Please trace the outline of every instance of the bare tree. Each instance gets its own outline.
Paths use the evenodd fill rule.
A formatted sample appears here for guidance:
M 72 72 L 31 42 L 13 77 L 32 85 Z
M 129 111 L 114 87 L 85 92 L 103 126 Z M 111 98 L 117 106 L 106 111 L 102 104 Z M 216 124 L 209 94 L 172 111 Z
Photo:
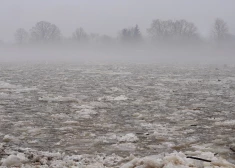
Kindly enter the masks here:
M 28 39 L 28 32 L 24 29 L 23 28 L 19 28 L 18 30 L 17 28 L 15 35 L 15 39 L 16 43 L 21 44 L 27 43 Z
M 191 39 L 197 37 L 198 33 L 197 35 L 197 27 L 192 23 L 185 20 L 178 20 L 174 22 L 173 21 L 172 27 L 173 25 L 173 36 L 185 39 Z
M 166 21 L 162 21 L 158 19 L 157 20 L 153 20 L 153 21 L 150 28 L 146 30 L 153 41 L 154 40 L 160 41 L 167 38 L 169 35 L 170 37 L 170 33 L 172 33 L 170 29 L 171 23 L 172 21 L 170 20 Z
M 133 33 L 133 39 L 135 42 L 139 42 L 142 41 L 142 36 L 138 25 L 137 25 L 132 29 Z
M 126 29 L 122 29 L 119 35 L 120 37 L 120 39 L 121 41 L 126 43 L 127 42 L 131 42 L 132 38 L 132 33 L 131 29 L 124 28 Z
M 34 26 L 31 30 L 31 39 L 36 42 L 50 42 L 59 40 L 61 36 L 61 33 L 58 27 L 55 25 L 45 21 L 41 21 L 37 23 L 36 22 L 35 28 Z
M 224 42 L 228 39 L 229 33 L 229 29 L 227 24 L 224 20 L 217 18 L 214 23 L 214 25 L 212 31 L 212 35 L 215 41 L 219 43 Z
M 77 28 L 73 34 L 73 40 L 80 42 L 87 42 L 88 40 L 88 35 L 84 30 L 84 29 L 80 27 L 81 28 Z
M 120 33 L 119 34 L 120 39 L 121 41 L 127 43 L 125 42 L 130 43 L 136 43 L 141 41 L 142 40 L 142 36 L 138 26 L 137 24 L 135 27 L 127 28 L 122 29 Z
M 177 21 L 168 20 L 164 21 L 157 19 L 152 22 L 151 26 L 147 31 L 152 40 L 161 42 L 164 41 L 177 41 L 192 40 L 197 38 L 198 37 L 197 28 L 194 24 L 185 20 L 175 20 Z

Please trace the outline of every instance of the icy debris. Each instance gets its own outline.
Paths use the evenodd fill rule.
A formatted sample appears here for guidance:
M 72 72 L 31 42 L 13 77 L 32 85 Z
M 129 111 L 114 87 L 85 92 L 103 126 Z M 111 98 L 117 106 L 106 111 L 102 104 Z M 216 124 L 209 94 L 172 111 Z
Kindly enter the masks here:
M 227 120 L 229 121 L 225 121 L 221 122 L 223 121 L 219 122 L 216 122 L 215 125 L 220 126 L 234 126 L 235 124 L 235 120 Z
M 140 126 L 144 128 L 149 130 L 150 129 L 154 129 L 154 128 L 153 124 L 145 122 L 144 123 L 140 123 Z
M 21 166 L 22 163 L 21 162 L 20 158 L 15 155 L 11 155 L 9 156 L 5 159 L 2 159 L 1 163 L 2 161 L 2 166 L 11 167 L 12 167 L 16 166 L 14 167 Z
M 138 99 L 132 102 L 134 105 L 138 105 L 143 103 L 145 101 L 142 99 Z
M 17 99 L 18 97 L 11 96 L 10 94 L 4 93 L 0 93 L 0 100 L 9 99 Z
M 137 136 L 133 133 L 128 133 L 130 134 L 127 134 L 119 138 L 118 137 L 119 142 L 137 142 L 139 140 Z
M 31 140 L 26 142 L 29 144 L 36 144 L 40 141 L 36 140 Z
M 109 133 L 104 136 L 101 136 L 97 138 L 98 142 L 102 141 L 103 142 L 111 142 L 109 141 L 113 142 L 116 141 L 114 142 L 125 143 L 131 142 L 133 143 L 139 141 L 139 138 L 133 133 L 129 133 L 125 135 L 121 136 L 119 136 L 114 133 Z
M 64 131 L 70 131 L 74 129 L 71 127 L 61 127 L 56 129 L 59 129 L 57 130 Z M 77 123 L 77 122 L 76 121 L 76 123 Z
M 57 159 L 61 159 L 66 155 L 63 153 L 55 152 L 51 152 L 43 151 L 45 152 L 41 152 L 39 153 L 45 157 L 52 157 Z
M 34 136 L 37 135 L 41 134 L 42 129 L 40 128 L 27 127 L 27 131 L 29 134 Z
M 16 127 L 22 127 L 28 125 L 32 125 L 32 122 L 30 121 L 17 121 L 19 122 L 15 122 L 14 125 Z
M 113 101 L 114 98 L 110 96 L 106 96 L 98 98 L 98 101 Z
M 175 146 L 175 143 L 173 142 L 164 142 L 161 144 L 167 148 L 167 149 L 171 148 Z
M 147 157 L 142 159 L 136 158 L 127 163 L 120 167 L 123 168 L 159 168 L 163 167 L 159 162 L 158 160 L 155 161 L 154 159 L 148 158 Z
M 111 89 L 110 87 L 111 91 L 115 92 L 122 91 L 124 91 L 122 89 L 115 87 L 111 87 Z
M 74 121 L 68 120 L 64 122 L 63 123 L 63 124 L 70 125 L 74 125 L 78 124 L 78 121 Z
M 129 75 L 132 73 L 128 72 L 120 72 L 108 71 L 94 70 L 86 70 L 81 73 L 88 74 L 95 74 L 110 75 Z
M 194 150 L 199 151 L 205 152 L 210 151 L 213 149 L 211 148 L 213 144 L 211 143 L 207 143 L 209 144 L 203 144 L 193 145 L 191 146 Z
M 46 97 L 41 97 L 38 99 L 39 101 L 52 102 L 77 102 L 80 101 L 76 98 L 72 97 L 64 97 L 60 96 L 54 97 L 48 97 L 44 96 Z
M 102 102 L 94 101 L 90 102 L 89 103 L 80 105 L 76 104 L 75 103 L 70 106 L 74 109 L 88 109 L 103 108 L 108 108 L 110 105 L 106 103 Z
M 34 87 L 30 88 L 20 88 L 16 90 L 17 92 L 22 93 L 33 91 L 38 90 L 38 88 Z
M 211 162 L 205 162 L 196 160 L 189 158 L 184 154 L 180 152 L 175 152 L 171 154 L 168 154 L 162 158 L 158 155 L 154 156 L 150 156 L 142 158 L 135 158 L 129 162 L 121 166 L 121 168 L 170 168 L 188 168 L 190 167 L 195 168 L 199 167 L 212 168 L 216 167 L 225 168 L 234 168 L 235 166 L 235 165 L 232 164 L 221 158 L 216 158 L 213 153 L 208 152 L 204 153 L 200 153 L 199 157 L 198 155 L 197 157 L 213 161 Z
M 0 151 L 4 149 L 4 144 L 2 143 L 0 143 Z
M 112 140 L 118 139 L 118 136 L 114 133 L 110 133 L 105 135 L 108 137 L 106 138 Z
M 219 145 L 226 145 L 227 141 L 220 139 L 216 139 L 212 141 L 214 144 Z
M 58 113 L 60 114 L 53 114 L 52 113 L 51 118 L 56 119 L 68 119 L 69 117 L 69 116 L 63 113 Z
M 211 150 L 207 150 L 214 153 L 217 153 L 221 155 L 225 154 L 225 155 L 231 152 L 231 151 L 232 150 L 221 147 L 214 147 L 212 146 Z
M 136 145 L 132 143 L 122 143 L 120 144 L 115 144 L 111 145 L 111 148 L 122 151 L 135 151 L 136 149 Z
M 235 149 L 235 143 L 232 143 L 230 146 L 230 148 Z M 1 148 L 1 143 L 0 145 L 0 150 Z
M 29 148 L 24 149 L 20 148 L 21 153 L 14 151 L 10 151 L 10 153 L 15 153 L 1 160 L 0 168 L 12 167 L 31 168 L 94 168 L 132 168 L 190 168 L 188 167 L 195 168 L 201 167 L 210 168 L 235 168 L 235 166 L 222 158 L 214 155 L 214 153 L 197 151 L 192 152 L 188 152 L 188 155 L 198 158 L 205 159 L 212 162 L 208 162 L 192 159 L 194 158 L 188 158 L 184 153 L 180 152 L 174 152 L 170 154 L 163 154 L 148 156 L 142 158 L 134 157 L 131 153 L 130 157 L 124 158 L 117 155 L 116 154 L 108 155 L 100 153 L 95 153 L 90 155 L 86 154 L 80 155 L 74 155 L 68 156 L 63 153 L 55 152 L 45 152 L 33 150 Z M 130 149 L 131 143 L 124 144 L 126 145 L 120 144 L 125 148 L 129 147 Z
M 144 119 L 145 118 L 143 114 L 138 113 L 134 113 L 132 116 L 138 119 Z
M 112 155 L 105 157 L 103 164 L 104 165 L 109 167 L 113 167 L 112 166 L 117 164 L 121 162 L 123 159 L 123 158 L 115 154 L 112 154 Z
M 72 166 L 72 165 L 61 160 L 54 160 L 56 161 L 52 161 L 50 165 L 51 168 L 61 168 L 68 167 Z
M 20 85 L 15 85 L 2 81 L 0 81 L 0 89 L 3 90 L 12 90 L 16 92 L 17 93 L 23 93 L 33 91 L 38 89 L 35 87 L 30 88 L 24 87 L 23 87 Z
M 162 145 L 148 145 L 147 147 L 151 150 L 165 149 L 166 147 Z
M 72 108 L 77 109 L 94 109 L 94 107 L 93 106 L 85 105 L 74 105 L 76 104 L 72 105 Z
M 117 142 L 118 136 L 116 134 L 112 133 L 109 133 L 104 136 L 100 136 L 96 138 L 94 144 L 105 143 L 109 143 L 110 141 L 113 142 L 113 141 Z
M 191 129 L 186 129 L 188 130 L 184 130 L 183 133 L 186 134 L 190 134 L 195 132 L 195 130 Z
M 16 138 L 10 135 L 5 135 L 3 138 L 3 142 L 9 142 L 15 140 L 16 140 Z
M 3 81 L 0 81 L 0 89 L 13 89 L 17 88 L 17 86 Z
M 28 161 L 28 157 L 27 159 L 24 153 L 18 153 L 17 156 L 19 158 L 22 164 L 23 163 L 27 163 Z
M 115 101 L 124 101 L 128 99 L 125 95 L 121 95 L 119 96 L 114 98 Z
M 96 134 L 89 132 L 84 132 L 80 135 L 84 136 L 89 137 L 87 136 L 92 137 L 96 137 Z
M 211 117 L 213 118 L 208 118 L 209 121 L 221 121 L 225 119 L 224 117 L 219 117 L 215 118 L 217 117 Z
M 106 96 L 98 98 L 98 101 L 124 101 L 128 99 L 125 95 L 119 95 L 121 96 L 114 97 L 110 96 Z
M 71 71 L 80 71 L 80 72 L 84 70 L 81 68 L 70 68 L 66 70 Z
M 95 107 L 96 108 L 107 108 L 111 105 L 101 102 L 94 102 L 96 101 L 92 102 L 91 101 L 90 105 Z
M 75 118 L 80 118 L 87 119 L 91 118 L 91 115 L 93 115 L 97 114 L 97 112 L 91 109 L 83 109 L 79 111 L 76 111 L 77 116 L 76 114 Z

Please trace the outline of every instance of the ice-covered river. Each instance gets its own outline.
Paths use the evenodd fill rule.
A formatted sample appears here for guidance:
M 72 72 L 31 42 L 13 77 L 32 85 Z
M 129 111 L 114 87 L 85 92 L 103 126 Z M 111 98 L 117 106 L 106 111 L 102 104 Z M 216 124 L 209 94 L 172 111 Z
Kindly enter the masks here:
M 104 166 L 111 167 L 119 167 L 124 163 L 123 158 L 130 157 L 130 154 L 140 157 L 165 153 L 171 153 L 176 151 L 191 155 L 196 151 L 209 152 L 216 156 L 224 158 L 230 162 L 235 163 L 235 66 L 195 65 L 175 65 L 107 64 L 76 64 L 0 64 L 0 161 L 12 154 L 16 155 L 27 150 L 57 152 L 63 153 L 67 156 L 81 156 L 85 154 L 91 156 L 105 154 L 107 158 L 112 156 L 113 162 Z

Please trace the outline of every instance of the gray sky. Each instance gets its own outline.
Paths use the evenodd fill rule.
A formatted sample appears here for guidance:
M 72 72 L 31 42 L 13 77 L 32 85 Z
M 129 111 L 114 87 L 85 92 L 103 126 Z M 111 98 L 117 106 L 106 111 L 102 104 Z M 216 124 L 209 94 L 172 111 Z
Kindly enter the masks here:
M 106 34 L 116 36 L 117 32 L 123 28 L 132 26 L 138 23 L 143 33 L 145 33 L 150 24 L 153 19 L 185 19 L 194 22 L 198 27 L 201 33 L 205 35 L 209 33 L 214 19 L 217 17 L 222 18 L 227 22 L 230 28 L 230 32 L 235 33 L 235 11 L 234 13 L 235 0 L 0 0 L 1 3 L 0 8 L 0 18 L 1 24 L 0 39 L 7 42 L 14 40 L 13 34 L 17 28 L 24 28 L 28 31 L 37 22 L 42 20 L 51 22 L 57 25 L 65 36 L 70 36 L 73 31 L 78 27 L 83 27 L 88 33 L 93 32 L 93 33 Z

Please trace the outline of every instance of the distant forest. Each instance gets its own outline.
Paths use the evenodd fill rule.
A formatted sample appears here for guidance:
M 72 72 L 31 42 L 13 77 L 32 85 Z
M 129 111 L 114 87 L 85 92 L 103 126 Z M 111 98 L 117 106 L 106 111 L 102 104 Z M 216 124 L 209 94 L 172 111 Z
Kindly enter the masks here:
M 146 36 L 144 36 L 140 29 L 138 25 L 133 25 L 133 27 L 124 28 L 118 32 L 116 37 L 112 37 L 107 35 L 101 35 L 94 33 L 89 33 L 81 27 L 75 28 L 73 32 L 70 37 L 64 37 L 59 27 L 52 23 L 45 21 L 41 21 L 36 23 L 30 30 L 26 30 L 23 28 L 18 28 L 14 34 L 15 40 L 14 45 L 19 45 L 21 46 L 35 44 L 56 44 L 54 43 L 63 44 L 79 44 L 83 45 L 96 44 L 113 45 L 118 44 L 133 45 L 150 44 L 159 45 L 163 44 L 170 45 L 182 45 L 213 44 L 216 46 L 233 46 L 235 43 L 235 36 L 229 32 L 229 28 L 226 22 L 222 19 L 217 18 L 211 28 L 210 33 L 206 38 L 201 36 L 200 32 L 195 24 L 186 20 L 161 20 L 159 19 L 153 20 L 150 26 L 146 31 Z M 0 44 L 4 46 L 4 42 L 1 42 Z

